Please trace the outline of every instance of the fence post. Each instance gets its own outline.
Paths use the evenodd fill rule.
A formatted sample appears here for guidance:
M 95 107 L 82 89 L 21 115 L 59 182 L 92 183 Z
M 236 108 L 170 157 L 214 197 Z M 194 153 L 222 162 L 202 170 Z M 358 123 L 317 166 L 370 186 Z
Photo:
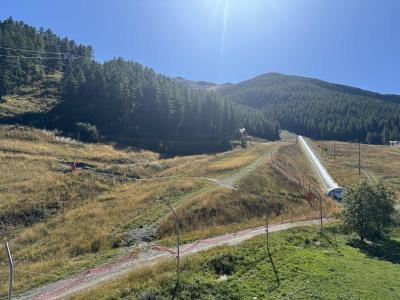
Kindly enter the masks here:
M 177 293 L 179 288 L 180 282 L 180 220 L 177 214 L 168 201 L 166 201 L 166 205 L 169 207 L 173 214 L 174 214 L 176 223 L 177 239 L 177 254 L 176 259 L 177 257 L 177 275 L 176 284 L 173 297 L 172 299 L 175 299 Z
M 8 261 L 9 276 L 8 285 L 8 300 L 11 300 L 12 298 L 12 293 L 13 275 L 13 261 L 9 245 L 6 238 L 4 238 L 5 246 L 6 253 Z
M 320 204 L 320 230 L 322 233 L 323 223 L 323 218 L 322 203 L 322 198 L 320 194 L 318 193 L 319 200 Z

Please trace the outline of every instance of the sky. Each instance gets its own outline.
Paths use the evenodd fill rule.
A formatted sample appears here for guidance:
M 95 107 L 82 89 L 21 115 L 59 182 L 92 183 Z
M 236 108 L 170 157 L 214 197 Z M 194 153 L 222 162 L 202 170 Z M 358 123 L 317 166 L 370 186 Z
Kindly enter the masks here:
M 332 82 L 350 85 L 378 92 L 400 94 L 400 1 L 394 0 L 179 0 L 0 0 L 0 20 L 11 17 L 37 27 L 49 28 L 62 37 L 66 36 L 79 43 L 92 45 L 95 50 L 95 58 L 102 62 L 118 56 L 138 62 L 152 68 L 156 71 L 172 77 L 180 76 L 192 80 L 201 80 L 219 83 L 243 81 L 264 73 L 273 72 L 317 78 Z

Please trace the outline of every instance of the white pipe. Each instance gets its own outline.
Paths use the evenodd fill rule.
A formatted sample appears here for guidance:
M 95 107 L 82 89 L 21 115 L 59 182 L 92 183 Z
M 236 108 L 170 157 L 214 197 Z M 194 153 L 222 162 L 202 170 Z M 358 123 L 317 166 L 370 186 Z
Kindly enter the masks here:
M 302 136 L 298 136 L 298 139 L 317 172 L 328 191 L 334 189 L 339 188 L 339 185 L 334 181 L 325 168 L 321 163 L 318 158 L 314 152 Z

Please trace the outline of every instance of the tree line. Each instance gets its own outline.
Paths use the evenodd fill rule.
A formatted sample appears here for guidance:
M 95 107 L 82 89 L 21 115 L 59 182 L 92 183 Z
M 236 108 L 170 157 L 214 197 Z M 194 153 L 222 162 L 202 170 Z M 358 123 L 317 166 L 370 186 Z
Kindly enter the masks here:
M 278 125 L 266 118 L 264 114 L 251 108 L 239 105 L 227 99 L 199 89 L 191 89 L 178 84 L 166 76 L 158 74 L 151 69 L 136 63 L 117 58 L 104 63 L 99 63 L 93 60 L 78 58 L 66 66 L 62 82 L 62 102 L 55 110 L 58 115 L 63 116 L 59 120 L 59 126 L 66 130 L 71 131 L 78 122 L 95 125 L 102 135 L 116 137 L 127 140 L 136 140 L 152 139 L 156 141 L 212 141 L 225 144 L 230 140 L 237 129 L 244 127 L 250 134 L 267 139 L 276 139 L 278 134 Z
M 235 85 L 229 85 L 220 89 L 218 93 L 227 97 L 238 103 L 247 105 L 263 111 L 265 115 L 276 120 L 281 128 L 317 139 L 333 139 L 345 141 L 358 141 L 373 144 L 386 144 L 390 140 L 400 140 L 400 96 L 394 95 L 383 95 L 351 87 L 329 83 L 319 80 L 295 76 L 291 76 L 275 73 L 269 73 Z
M 34 27 L 26 25 L 24 22 L 14 21 L 11 17 L 0 23 L 0 98 L 5 95 L 13 93 L 15 89 L 23 85 L 27 85 L 38 80 L 42 79 L 45 74 L 51 74 L 58 71 L 65 71 L 65 61 L 72 57 L 79 56 L 91 57 L 93 51 L 91 46 L 78 45 L 73 41 L 66 38 L 62 39 L 56 35 L 49 29 L 46 30 L 42 28 L 38 30 Z
M 10 19 L 0 22 L 0 54 L 7 55 L 0 58 L 1 73 L 0 78 L 2 95 L 10 94 L 18 87 L 41 79 L 44 75 L 59 72 L 63 74 L 59 89 L 60 99 L 59 104 L 40 121 L 41 126 L 58 128 L 71 135 L 92 140 L 102 137 L 167 152 L 185 153 L 227 150 L 230 145 L 229 141 L 239 128 L 246 128 L 249 134 L 266 139 L 276 139 L 278 135 L 278 124 L 255 109 L 237 104 L 224 97 L 202 90 L 186 87 L 167 77 L 137 63 L 117 58 L 104 63 L 97 62 L 92 58 L 93 52 L 92 47 L 79 45 L 70 40 L 57 37 L 50 30 L 38 29 Z M 27 49 L 33 52 L 24 52 L 9 49 Z M 23 58 L 34 55 L 33 59 Z
M 10 18 L 0 23 L 0 96 L 13 93 L 18 87 L 40 80 L 47 74 L 61 73 L 63 77 L 59 85 L 60 102 L 54 109 L 41 118 L 40 126 L 62 129 L 65 133 L 89 140 L 94 140 L 102 137 L 165 151 L 181 148 L 186 152 L 210 151 L 227 149 L 230 139 L 239 128 L 246 128 L 249 134 L 272 140 L 277 139 L 279 128 L 318 139 L 350 140 L 376 144 L 400 139 L 400 97 L 395 95 L 383 95 L 354 88 L 332 84 L 318 80 L 272 73 L 237 84 L 226 85 L 213 91 L 182 84 L 137 63 L 116 58 L 103 64 L 93 60 L 93 47 L 76 44 L 73 40 L 59 37 L 49 30 L 35 28 Z

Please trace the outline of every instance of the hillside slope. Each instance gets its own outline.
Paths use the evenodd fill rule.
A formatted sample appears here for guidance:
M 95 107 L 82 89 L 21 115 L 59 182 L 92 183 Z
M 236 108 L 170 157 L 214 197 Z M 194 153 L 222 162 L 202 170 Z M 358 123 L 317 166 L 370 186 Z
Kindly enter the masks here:
M 386 143 L 391 139 L 395 140 L 399 139 L 400 117 L 400 95 L 384 95 L 348 86 L 330 83 L 315 79 L 296 76 L 292 76 L 276 73 L 268 73 L 234 85 L 223 86 L 216 90 L 218 94 L 239 103 L 263 110 L 266 115 L 277 120 L 282 128 L 301 134 L 316 138 L 326 138 L 344 140 L 356 140 L 369 143 Z
M 294 101 L 305 96 L 312 98 L 317 98 L 321 100 L 327 100 L 328 97 L 350 96 L 357 97 L 363 97 L 368 99 L 381 100 L 396 103 L 400 103 L 400 95 L 385 95 L 349 86 L 332 83 L 317 79 L 298 76 L 288 75 L 277 73 L 267 73 L 237 84 L 221 85 L 217 93 L 227 95 L 237 102 L 257 108 L 261 108 L 272 103 L 284 101 Z
M 238 129 L 245 127 L 251 135 L 272 140 L 278 138 L 278 127 L 261 113 L 253 109 L 241 106 L 204 89 L 195 88 L 191 85 L 178 83 L 172 79 L 138 63 L 118 58 L 102 63 L 95 61 L 92 56 L 93 50 L 91 46 L 78 45 L 71 40 L 57 36 L 50 30 L 38 29 L 10 18 L 0 23 L 0 123 L 32 125 L 36 127 L 61 130 L 66 135 L 88 141 L 109 140 L 171 154 L 188 154 L 223 151 L 231 148 L 230 141 Z M 53 86 L 39 87 L 46 78 L 57 75 L 61 77 Z M 40 107 L 38 98 L 45 99 L 50 91 L 54 97 L 52 102 Z M 56 106 L 49 111 L 48 107 L 57 102 Z M 26 89 L 25 93 L 20 93 L 20 89 Z M 195 83 L 205 86 L 209 83 Z

